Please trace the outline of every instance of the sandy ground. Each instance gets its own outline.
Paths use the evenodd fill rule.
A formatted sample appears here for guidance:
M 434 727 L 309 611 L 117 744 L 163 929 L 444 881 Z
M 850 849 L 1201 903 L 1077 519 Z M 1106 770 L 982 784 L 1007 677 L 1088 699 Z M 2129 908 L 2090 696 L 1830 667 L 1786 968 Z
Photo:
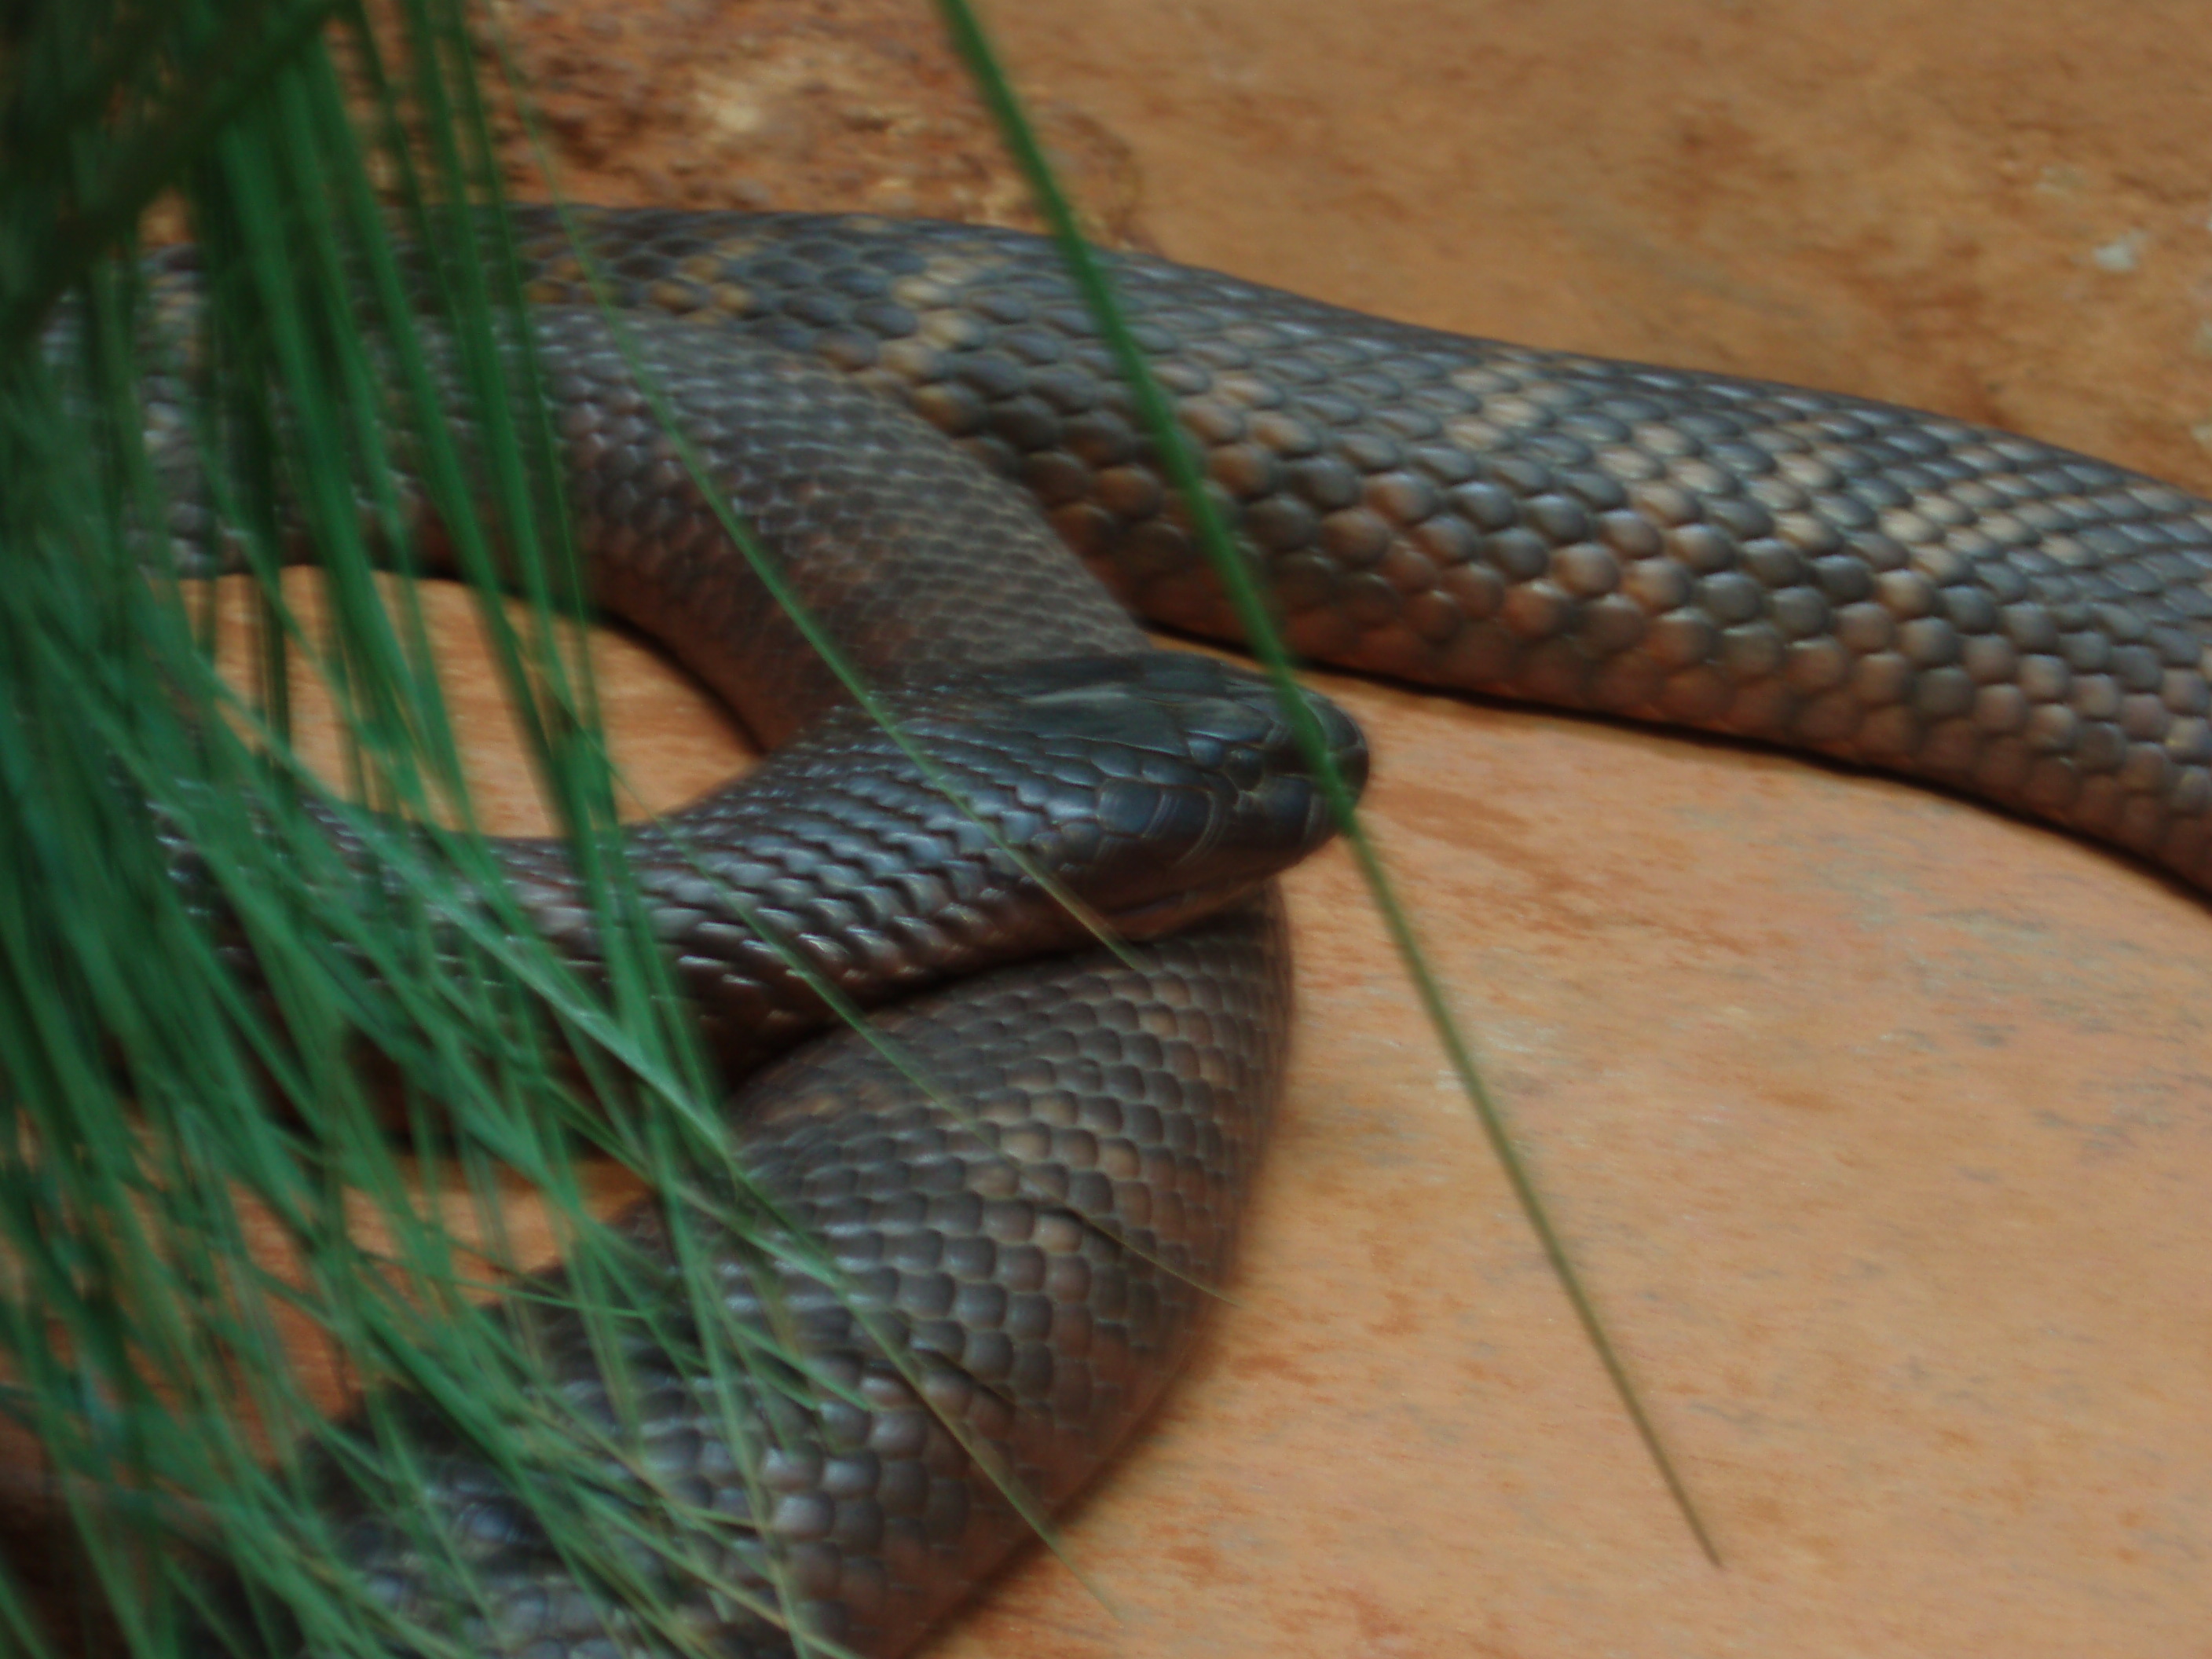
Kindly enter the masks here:
M 1729 1559 L 1709 1568 L 1669 1509 L 1516 1217 L 1340 860 L 1297 878 L 1305 1013 L 1298 1074 L 1238 1285 L 1205 1353 L 1144 1441 L 1071 1520 L 1066 1541 L 1112 1609 L 1039 1553 L 931 1650 L 955 1656 L 2212 1656 L 2212 1093 L 2205 1077 L 2212 928 L 2200 901 L 2096 851 L 1929 793 L 1720 744 L 1334 682 L 1377 738 L 1374 822 L 1559 1212 Z M 2212 488 L 2212 16 L 2193 0 L 2118 4 L 1713 0 L 1031 0 L 997 8 L 1005 40 L 1106 234 L 1346 304 L 1459 330 L 1810 382 L 1986 419 Z M 919 3 L 515 3 L 505 12 L 548 94 L 564 185 L 584 198 L 1020 216 L 1019 204 Z M 616 678 L 640 703 L 631 759 L 675 799 L 726 763 L 713 714 L 648 661 L 626 653 Z

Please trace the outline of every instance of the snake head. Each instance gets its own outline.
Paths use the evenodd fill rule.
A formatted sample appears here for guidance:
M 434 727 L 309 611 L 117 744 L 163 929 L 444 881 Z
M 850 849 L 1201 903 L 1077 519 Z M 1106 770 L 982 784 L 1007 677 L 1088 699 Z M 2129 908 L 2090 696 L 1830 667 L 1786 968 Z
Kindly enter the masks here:
M 1176 651 L 1060 659 L 981 673 L 962 688 L 975 731 L 1024 775 L 1002 799 L 1009 841 L 1127 937 L 1157 937 L 1245 895 L 1317 848 L 1334 832 L 1335 816 L 1298 728 L 1318 738 L 1332 769 L 1354 798 L 1367 778 L 1367 746 L 1356 724 L 1326 697 L 1302 689 L 1300 717 L 1287 710 L 1270 681 L 1209 657 Z
M 1297 738 L 1298 724 L 1316 727 L 1335 770 L 1355 792 L 1366 777 L 1366 745 L 1350 718 L 1317 695 L 1303 693 L 1305 720 L 1293 720 L 1266 680 L 1207 657 L 1174 652 L 1054 659 L 915 678 L 879 689 L 868 711 L 849 703 L 823 716 L 732 785 L 624 838 L 642 896 L 726 1064 L 751 1064 L 834 1016 L 793 957 L 863 1006 L 1000 963 L 1083 946 L 1100 924 L 1127 939 L 1155 939 L 1245 896 L 1328 839 L 1335 816 Z M 561 916 L 589 917 L 572 895 L 558 844 L 506 843 L 510 879 L 549 930 Z

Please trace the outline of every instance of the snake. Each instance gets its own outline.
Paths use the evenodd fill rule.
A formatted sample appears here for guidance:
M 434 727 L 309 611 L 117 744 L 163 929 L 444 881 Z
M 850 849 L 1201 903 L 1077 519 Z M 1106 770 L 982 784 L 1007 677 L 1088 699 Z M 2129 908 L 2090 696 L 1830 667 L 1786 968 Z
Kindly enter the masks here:
M 1229 641 L 1242 633 L 1097 331 L 1049 243 L 1006 229 L 861 216 L 522 207 L 511 220 L 599 605 L 643 627 L 783 748 L 764 809 L 708 806 L 692 825 L 817 953 L 957 1107 L 830 1020 L 674 860 L 643 859 L 658 933 L 725 1050 L 761 1065 L 732 1097 L 751 1176 L 837 1262 L 848 1296 L 800 1271 L 718 1264 L 716 1286 L 739 1326 L 786 1317 L 826 1383 L 747 1392 L 744 1437 L 656 1339 L 621 1355 L 630 1406 L 580 1324 L 540 1316 L 549 1386 L 579 1418 L 640 1437 L 607 1489 L 684 1543 L 630 1562 L 663 1611 L 656 1625 L 555 1551 L 513 1483 L 427 1403 L 401 1399 L 385 1414 L 410 1447 L 406 1513 L 334 1475 L 327 1505 L 369 1616 L 498 1655 L 786 1654 L 811 1637 L 863 1656 L 906 1652 L 1099 1471 L 1160 1396 L 1229 1271 L 1289 1040 L 1288 933 L 1268 878 L 1326 834 L 1325 815 L 1303 787 L 1258 781 L 1260 750 L 1288 752 L 1268 705 L 1207 670 L 1154 668 L 1132 619 Z M 1304 657 L 1417 684 L 1748 738 L 1919 779 L 2107 843 L 2206 888 L 2212 857 L 2212 504 L 2148 477 L 2027 438 L 1846 395 L 1480 340 L 1381 319 L 1146 255 L 1113 254 L 1107 270 L 1243 558 Z M 871 672 L 1018 709 L 975 744 L 964 781 L 1048 864 L 1066 849 L 1044 803 L 1103 782 L 1107 819 L 1167 824 L 1172 863 L 1235 818 L 1266 825 L 1268 850 L 1190 879 L 1105 886 L 1100 908 L 1134 941 L 1111 953 L 1024 908 L 1038 896 L 948 820 L 878 833 L 888 796 L 915 788 L 774 605 L 757 603 L 592 304 L 610 298 L 716 479 L 781 550 L 807 603 Z M 553 852 L 521 847 L 511 870 L 544 932 L 586 961 L 596 947 Z M 794 830 L 779 827 L 828 750 L 866 750 L 880 771 Z M 1042 713 L 1044 783 L 999 796 L 996 745 Z M 1127 763 L 1096 758 L 1115 721 L 1164 729 L 1155 688 L 1182 724 L 1138 743 L 1160 787 L 1131 796 Z M 642 1251 L 669 1255 L 665 1215 L 650 1205 L 626 1224 Z M 310 1632 L 245 1622 L 281 1652 L 321 1652 Z M 917 702 L 911 721 L 963 755 L 969 738 Z M 930 872 L 896 864 L 919 839 L 940 844 Z M 1330 727 L 1355 772 L 1358 738 Z

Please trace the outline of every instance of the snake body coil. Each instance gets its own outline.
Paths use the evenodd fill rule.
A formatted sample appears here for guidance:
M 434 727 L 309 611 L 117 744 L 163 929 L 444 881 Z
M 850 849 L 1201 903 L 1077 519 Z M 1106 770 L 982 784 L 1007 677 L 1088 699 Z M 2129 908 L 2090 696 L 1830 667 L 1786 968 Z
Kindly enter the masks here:
M 2205 885 L 2212 832 L 2212 507 L 2166 485 L 2034 442 L 1856 399 L 1462 339 L 1349 313 L 1224 277 L 1133 257 L 1115 263 L 1121 295 L 1237 532 L 1307 654 L 1419 681 L 1756 737 L 1938 781 L 2114 842 Z M 755 1389 L 768 1462 L 743 1471 L 715 1412 L 653 1343 L 629 1354 L 650 1471 L 617 1490 L 676 1496 L 700 1522 L 688 1546 L 700 1572 L 662 1587 L 684 1638 L 732 1656 L 788 1650 L 772 1619 L 705 1588 L 717 1577 L 772 1601 L 778 1567 L 806 1627 L 866 1655 L 902 1651 L 1026 1532 L 989 1470 L 1052 1506 L 1095 1472 L 1179 1361 L 1204 1292 L 1221 1275 L 1277 1080 L 1288 1014 L 1282 924 L 1264 898 L 1114 960 L 1095 953 L 989 969 L 884 1017 L 975 1115 L 956 1122 L 857 1039 L 835 1033 L 769 1066 L 744 1089 L 748 1161 L 771 1194 L 825 1239 L 875 1327 L 796 1273 L 775 1282 L 808 1347 L 846 1389 L 804 1400 Z M 687 422 L 770 538 L 813 551 L 794 568 L 832 629 L 872 667 L 911 675 L 1137 649 L 1131 624 L 1037 528 L 1036 508 L 1121 601 L 1162 623 L 1233 632 L 1085 315 L 1048 247 L 1009 232 L 874 220 L 600 211 L 584 228 Z M 824 712 L 838 696 L 773 609 L 742 598 L 709 516 L 678 474 L 619 359 L 592 331 L 580 265 L 549 213 L 517 216 L 602 604 L 649 629 L 775 736 Z M 353 1557 L 387 1609 L 457 1631 L 470 1650 L 545 1658 L 685 1650 L 669 1632 L 642 1630 L 562 1566 L 508 1486 L 428 1412 L 415 1427 L 424 1515 L 395 1518 L 337 1496 Z M 617 1424 L 615 1395 L 580 1330 L 546 1322 L 556 1386 L 585 1419 Z M 856 416 L 804 359 L 843 373 L 918 415 Z M 716 374 L 739 357 L 776 407 L 770 438 Z M 732 1264 L 726 1291 L 741 1320 L 768 1319 L 761 1284 Z M 431 1569 L 441 1550 L 470 1571 L 474 1599 L 451 1604 Z M 711 1013 L 715 966 L 687 969 Z M 750 1016 L 781 993 L 732 994 Z
M 1233 524 L 1272 587 L 1294 644 L 1315 659 L 1431 684 L 1737 734 L 1933 780 L 2125 848 L 2203 887 L 2212 878 L 2212 684 L 2206 679 L 2212 506 L 2168 484 L 2031 440 L 1856 398 L 1474 340 L 1370 318 L 1223 276 L 1133 256 L 1115 262 L 1118 287 Z M 1236 635 L 1049 246 L 1012 233 L 871 220 L 605 211 L 586 222 L 624 302 L 719 324 L 827 361 L 890 392 L 1032 495 L 1066 540 L 1127 604 L 1153 620 L 1218 637 Z M 538 298 L 573 301 L 583 289 L 550 216 L 523 215 Z

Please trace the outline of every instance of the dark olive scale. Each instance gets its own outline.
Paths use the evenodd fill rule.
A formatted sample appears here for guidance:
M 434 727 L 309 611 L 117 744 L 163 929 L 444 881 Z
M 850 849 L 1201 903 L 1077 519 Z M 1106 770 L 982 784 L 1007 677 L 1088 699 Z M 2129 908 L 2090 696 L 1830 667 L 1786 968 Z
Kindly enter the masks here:
M 746 1382 L 740 1401 L 763 1419 L 764 1454 L 749 1472 L 728 1444 L 723 1401 L 641 1337 L 622 1352 L 629 1399 L 608 1388 L 585 1328 L 568 1316 L 542 1317 L 538 1332 L 578 1431 L 638 1449 L 605 1468 L 610 1490 L 657 1507 L 673 1496 L 719 1522 L 693 1533 L 694 1567 L 725 1586 L 711 1601 L 690 1576 L 646 1558 L 647 1581 L 724 1655 L 784 1654 L 789 1640 L 767 1619 L 743 1612 L 729 1590 L 775 1604 L 775 1565 L 807 1628 L 861 1653 L 898 1651 L 967 1594 L 977 1577 L 1028 1536 L 1028 1525 L 975 1466 L 967 1446 L 988 1447 L 1045 1507 L 1064 1502 L 1157 1395 L 1230 1262 L 1238 1213 L 1260 1148 L 1288 1015 L 1279 917 L 1268 903 L 1148 948 L 1137 969 L 1102 959 L 1046 979 L 1029 969 L 1001 969 L 884 1016 L 880 1027 L 920 1067 L 957 1080 L 964 1121 L 925 1099 L 866 1044 L 837 1042 L 762 1073 L 747 1092 L 776 1105 L 748 1132 L 747 1164 L 794 1221 L 825 1241 L 858 1297 L 849 1307 L 822 1283 L 786 1272 L 771 1291 L 839 1394 L 804 1408 Z M 341 1491 L 333 1510 L 385 1607 L 492 1652 L 553 1656 L 667 1651 L 604 1596 L 561 1572 L 532 1522 L 443 1421 L 422 1412 L 407 1428 L 453 1563 L 475 1587 L 465 1608 L 445 1601 L 405 1519 L 381 1516 Z M 732 1251 L 720 1287 L 735 1318 L 764 1323 L 769 1291 Z M 647 1258 L 665 1259 L 661 1224 L 647 1211 L 628 1229 Z M 898 1364 L 875 1345 L 862 1322 L 902 1332 Z

